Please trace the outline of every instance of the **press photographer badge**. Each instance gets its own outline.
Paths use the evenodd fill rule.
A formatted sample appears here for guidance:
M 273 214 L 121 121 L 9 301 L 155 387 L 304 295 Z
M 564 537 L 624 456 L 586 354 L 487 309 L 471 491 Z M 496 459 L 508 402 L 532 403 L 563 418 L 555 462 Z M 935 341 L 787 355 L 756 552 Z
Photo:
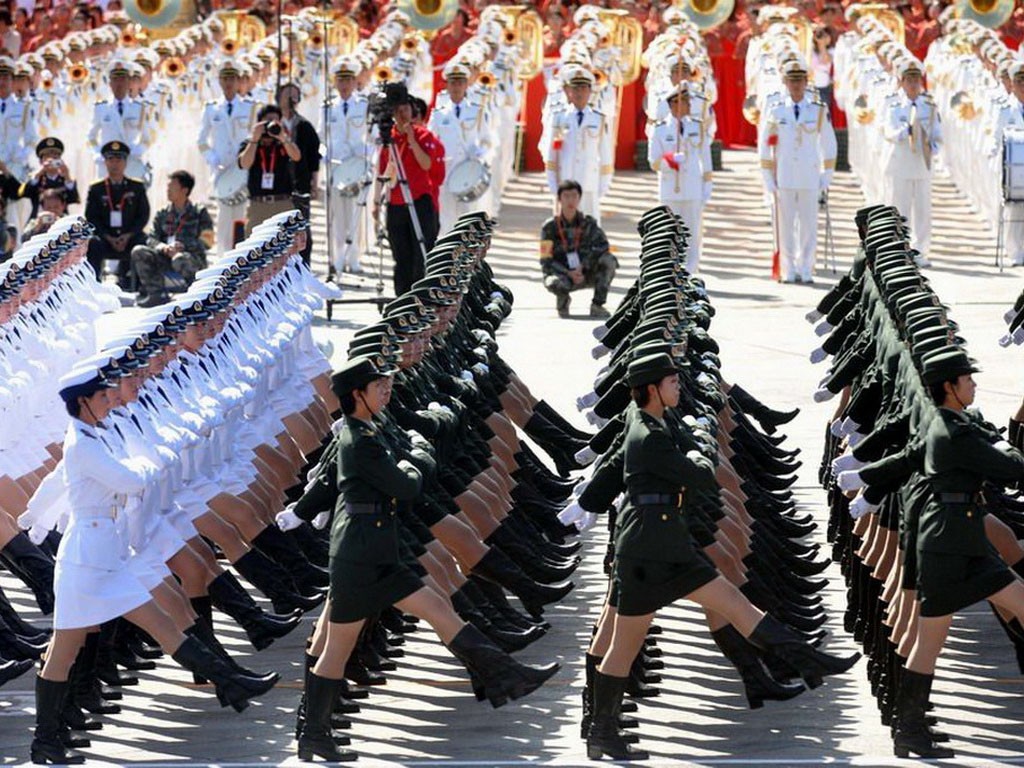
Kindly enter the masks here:
M 272 190 L 274 187 L 274 180 L 275 176 L 274 172 L 263 172 L 261 176 L 261 189 L 266 190 Z
M 576 270 L 580 268 L 581 263 L 579 255 L 577 251 L 571 251 L 566 254 L 567 264 L 570 270 Z

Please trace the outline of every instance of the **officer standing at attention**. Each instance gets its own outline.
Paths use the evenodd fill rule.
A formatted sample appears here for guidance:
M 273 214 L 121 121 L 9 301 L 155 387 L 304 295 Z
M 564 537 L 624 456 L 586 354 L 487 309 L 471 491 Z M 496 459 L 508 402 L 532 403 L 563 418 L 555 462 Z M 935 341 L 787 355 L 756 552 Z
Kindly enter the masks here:
M 797 58 L 784 63 L 782 70 L 788 95 L 765 111 L 759 131 L 758 146 L 765 189 L 776 200 L 780 255 L 782 268 L 780 282 L 788 283 L 797 282 L 812 283 L 817 239 L 817 216 L 819 195 L 830 186 L 836 159 L 836 142 L 827 107 L 820 102 L 809 98 L 806 92 L 808 79 L 806 65 Z
M 608 318 L 609 313 L 605 306 L 608 291 L 619 263 L 611 253 L 605 234 L 595 219 L 581 210 L 582 188 L 575 180 L 564 180 L 557 187 L 558 214 L 544 223 L 541 230 L 540 259 L 545 287 L 556 296 L 556 308 L 560 317 L 568 317 L 572 291 L 585 287 L 594 287 L 594 292 L 589 315 L 594 318 Z
M 7 56 L 0 56 L 0 161 L 6 165 L 10 174 L 21 181 L 26 177 L 32 150 L 38 140 L 36 118 L 27 102 L 17 98 L 13 91 L 13 81 L 15 62 Z
M 891 203 L 906 217 L 911 229 L 911 246 L 920 253 L 916 258 L 920 266 L 928 266 L 931 235 L 931 191 L 932 157 L 942 144 L 942 129 L 940 116 L 931 95 L 924 92 L 922 70 L 916 60 L 902 64 L 899 74 L 900 92 L 889 102 L 883 133 L 893 147 L 886 167 L 887 187 L 891 192 Z
M 580 208 L 583 213 L 594 218 L 599 225 L 601 220 L 600 203 L 610 187 L 613 171 L 611 122 L 606 116 L 589 106 L 594 80 L 593 73 L 580 66 L 564 68 L 562 74 L 567 104 L 549 118 L 541 138 L 539 148 L 544 161 L 549 190 L 556 198 L 556 209 L 559 185 L 562 181 L 575 180 L 583 190 Z
M 356 57 L 346 56 L 337 60 L 332 69 L 337 96 L 333 101 L 328 116 L 328 125 L 320 133 L 330 150 L 324 153 L 335 167 L 352 158 L 362 158 L 366 165 L 366 179 L 369 180 L 369 164 L 372 157 L 367 120 L 368 104 L 366 96 L 356 90 L 356 79 L 362 68 Z M 358 205 L 361 191 L 351 195 L 342 195 L 335 188 L 330 195 L 331 217 L 331 231 L 329 235 L 334 245 L 334 269 L 336 273 L 349 272 L 357 274 L 362 272 L 360 258 L 365 238 L 365 220 L 364 209 Z M 334 167 L 327 173 L 327 185 L 333 184 Z
M 115 140 L 104 145 L 101 151 L 107 171 L 106 177 L 93 182 L 88 189 L 85 216 L 97 231 L 89 241 L 88 260 L 96 271 L 98 279 L 102 279 L 103 260 L 115 259 L 119 262 L 117 272 L 119 285 L 124 290 L 130 290 L 130 260 L 132 248 L 145 242 L 144 229 L 149 220 L 150 208 L 145 186 L 141 180 L 125 177 L 125 171 L 130 150 L 126 144 Z
M 221 63 L 219 69 L 219 82 L 223 95 L 222 99 L 207 102 L 203 110 L 198 139 L 198 144 L 211 174 L 211 184 L 215 188 L 219 176 L 237 167 L 238 148 L 248 136 L 256 114 L 256 106 L 253 100 L 239 93 L 240 71 L 238 64 L 230 59 Z M 219 199 L 216 226 L 216 243 L 218 253 L 225 253 L 233 247 L 233 221 L 245 218 L 246 204 L 246 190 L 242 176 L 237 196 L 231 200 Z
M 461 162 L 471 159 L 479 160 L 490 169 L 493 159 L 489 118 L 482 111 L 482 106 L 467 100 L 469 69 L 464 65 L 454 60 L 447 63 L 443 71 L 449 100 L 443 104 L 436 106 L 431 113 L 427 128 L 437 135 L 445 149 L 445 179 L 440 188 L 440 234 L 449 231 L 456 220 L 464 213 L 474 210 L 492 211 L 490 190 L 485 191 L 478 199 L 468 202 L 460 201 L 450 189 L 453 181 L 452 172 Z
M 108 77 L 113 98 L 109 100 L 99 100 L 94 106 L 88 140 L 91 145 L 100 148 L 100 156 L 96 163 L 96 176 L 102 178 L 106 173 L 103 148 L 115 141 L 127 146 L 128 154 L 143 160 L 151 140 L 149 131 L 150 121 L 146 105 L 129 95 L 130 71 L 126 61 L 116 60 L 109 66 Z
M 667 206 L 684 221 L 690 233 L 687 248 L 686 268 L 692 275 L 698 271 L 700 254 L 702 211 L 712 192 L 712 164 L 709 139 L 702 121 L 691 115 L 690 84 L 681 81 L 665 97 L 672 113 L 653 128 L 648 147 L 648 159 L 652 168 L 659 173 L 659 202 Z

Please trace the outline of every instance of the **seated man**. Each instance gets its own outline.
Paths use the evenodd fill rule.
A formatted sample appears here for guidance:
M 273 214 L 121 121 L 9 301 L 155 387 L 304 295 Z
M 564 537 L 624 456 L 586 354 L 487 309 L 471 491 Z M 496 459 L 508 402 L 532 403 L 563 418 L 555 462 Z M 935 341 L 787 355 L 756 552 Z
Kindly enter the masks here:
M 131 252 L 132 269 L 136 276 L 139 289 L 137 305 L 141 307 L 151 307 L 168 301 L 168 296 L 164 282 L 165 273 L 171 268 L 180 275 L 186 286 L 194 281 L 196 273 L 206 267 L 206 251 L 213 244 L 215 235 L 212 219 L 205 206 L 194 204 L 189 198 L 195 184 L 193 175 L 183 169 L 170 174 L 167 189 L 168 206 L 155 214 L 150 233 L 144 245 L 136 245 Z
M 87 258 L 96 271 L 97 279 L 102 279 L 103 260 L 118 260 L 118 283 L 122 289 L 130 289 L 130 259 L 132 248 L 145 242 L 144 229 L 151 213 L 144 183 L 140 180 L 128 178 L 125 174 L 129 149 L 125 143 L 114 140 L 106 143 L 101 149 L 108 176 L 90 184 L 87 195 L 85 217 L 95 227 L 96 233 L 90 240 Z
M 37 235 L 47 232 L 56 221 L 66 215 L 68 206 L 65 190 L 58 188 L 47 188 L 42 191 L 39 200 L 39 210 L 37 215 L 28 222 L 22 236 L 24 242 Z
M 540 258 L 545 287 L 557 296 L 556 307 L 560 317 L 569 317 L 570 292 L 583 287 L 594 287 L 594 292 L 589 315 L 595 318 L 608 318 L 609 313 L 605 306 L 608 291 L 618 265 L 617 261 L 611 253 L 605 234 L 592 216 L 582 213 L 579 209 L 582 196 L 581 184 L 573 180 L 564 180 L 557 187 L 558 214 L 544 223 L 541 231 Z

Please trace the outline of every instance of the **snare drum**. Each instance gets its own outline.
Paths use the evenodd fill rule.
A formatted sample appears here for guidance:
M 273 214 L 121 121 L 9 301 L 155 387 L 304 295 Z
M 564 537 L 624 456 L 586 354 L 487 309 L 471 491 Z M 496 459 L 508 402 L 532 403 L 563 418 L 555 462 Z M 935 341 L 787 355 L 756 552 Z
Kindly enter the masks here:
M 1009 127 L 1004 130 L 1003 137 L 1003 166 L 1002 181 L 1003 201 L 1008 202 L 1024 202 L 1024 128 Z
M 490 170 L 483 162 L 474 158 L 468 158 L 457 164 L 452 170 L 448 178 L 448 189 L 459 200 L 463 202 L 472 202 L 481 197 L 490 185 L 492 177 Z
M 226 205 L 238 205 L 244 203 L 247 198 L 248 171 L 235 165 L 224 168 L 213 177 L 213 197 L 219 202 Z
M 353 197 L 358 195 L 362 187 L 371 180 L 370 164 L 363 156 L 354 155 L 342 160 L 332 162 L 331 177 L 330 181 L 335 191 L 342 197 Z

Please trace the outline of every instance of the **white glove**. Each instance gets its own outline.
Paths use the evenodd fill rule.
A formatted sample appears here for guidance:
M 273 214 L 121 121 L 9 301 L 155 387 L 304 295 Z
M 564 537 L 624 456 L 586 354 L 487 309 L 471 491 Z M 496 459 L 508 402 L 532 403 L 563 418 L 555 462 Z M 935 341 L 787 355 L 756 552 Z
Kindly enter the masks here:
M 860 425 L 850 417 L 845 417 L 841 423 L 841 436 L 845 436 L 859 431 Z
M 414 464 L 410 462 L 406 459 L 402 459 L 397 462 L 397 467 L 402 470 L 407 472 L 409 469 L 415 470 L 418 475 L 419 471 Z
M 17 523 L 22 530 L 29 531 L 36 525 L 36 516 L 30 507 L 29 509 L 21 514 L 17 519 Z
M 1024 325 L 1013 332 L 1011 336 L 1014 344 L 1017 345 L 1024 343 Z
M 591 407 L 597 403 L 600 397 L 594 392 L 591 392 L 576 399 L 577 410 L 581 411 Z
M 609 331 L 608 326 L 603 324 L 596 327 L 592 330 L 592 334 L 595 339 L 599 341 L 605 337 Z
M 574 454 L 575 461 L 584 466 L 588 466 L 598 458 L 598 454 L 591 448 L 587 446 Z
M 500 299 L 504 298 L 504 295 L 499 291 L 494 291 L 490 294 L 489 298 L 494 299 Z
M 583 516 L 575 521 L 574 524 L 578 531 L 582 532 L 587 530 L 595 524 L 597 520 L 597 515 L 586 511 Z
M 283 531 L 288 531 L 299 527 L 304 522 L 294 514 L 294 505 L 291 504 L 276 515 L 275 520 L 278 528 Z
M 851 449 L 855 447 L 867 436 L 855 431 L 850 433 L 847 437 L 847 442 Z
M 575 500 L 560 511 L 557 516 L 558 520 L 564 525 L 572 524 L 588 513 Z
M 593 411 L 589 411 L 585 413 L 588 423 L 600 429 L 607 423 L 607 420 L 599 416 Z
M 420 433 L 414 430 L 408 430 L 407 434 L 413 446 L 426 448 L 428 451 L 432 451 L 433 447 L 427 439 Z
M 822 362 L 826 359 L 828 355 L 826 351 L 821 347 L 814 349 L 810 354 L 809 359 L 812 364 L 818 364 Z
M 1013 446 L 1009 442 L 1003 439 L 993 443 L 993 447 L 997 449 L 1005 452 L 1013 450 Z
M 812 325 L 816 323 L 820 320 L 824 318 L 824 314 L 819 311 L 815 309 L 805 315 L 805 319 Z
M 1011 345 L 1013 341 L 1013 336 L 1010 334 L 1005 334 L 999 338 L 998 342 L 999 346 L 1005 348 Z
M 461 378 L 466 381 L 471 382 L 474 380 L 473 374 L 468 370 L 463 370 L 460 375 L 460 379 Z
M 573 487 L 572 492 L 572 498 L 577 499 L 583 494 L 590 483 L 590 479 L 585 479 L 587 480 L 582 480 Z
M 322 530 L 327 524 L 330 518 L 330 511 L 324 511 L 315 516 L 311 524 L 316 530 Z
M 594 360 L 599 359 L 610 353 L 611 350 L 602 344 L 599 344 L 592 349 L 591 354 Z
M 820 337 L 824 336 L 828 334 L 832 331 L 834 327 L 825 320 L 815 327 L 815 334 Z
M 485 376 L 489 371 L 489 367 L 485 364 L 481 362 L 474 364 L 470 369 L 475 373 L 480 376 Z
M 486 363 L 489 358 L 486 350 L 482 347 L 475 347 L 472 351 L 475 356 L 481 361 Z
M 829 186 L 831 182 L 831 175 L 828 171 L 820 175 L 819 180 L 819 190 L 823 192 L 828 190 Z
M 38 545 L 42 544 L 49 532 L 48 530 L 41 526 L 34 525 L 28 529 L 27 535 L 32 543 Z
M 853 453 L 847 453 L 833 460 L 832 465 L 833 474 L 838 475 L 847 471 L 858 470 L 865 466 L 865 463 L 858 460 Z
M 834 397 L 836 395 L 825 388 L 820 388 L 814 393 L 813 400 L 818 403 L 826 402 Z
M 713 184 L 710 182 L 706 182 L 703 187 L 702 200 L 705 204 L 711 199 L 713 192 Z
M 844 491 L 849 491 L 858 490 L 866 485 L 861 476 L 859 470 L 849 470 L 840 472 L 837 476 L 837 485 Z
M 1013 308 L 1011 308 L 1004 313 L 1003 317 L 1004 321 L 1008 324 L 1012 321 L 1017 314 Z
M 862 494 L 856 497 L 849 505 L 849 513 L 852 518 L 856 520 L 867 514 L 875 512 L 878 507 L 869 503 Z

